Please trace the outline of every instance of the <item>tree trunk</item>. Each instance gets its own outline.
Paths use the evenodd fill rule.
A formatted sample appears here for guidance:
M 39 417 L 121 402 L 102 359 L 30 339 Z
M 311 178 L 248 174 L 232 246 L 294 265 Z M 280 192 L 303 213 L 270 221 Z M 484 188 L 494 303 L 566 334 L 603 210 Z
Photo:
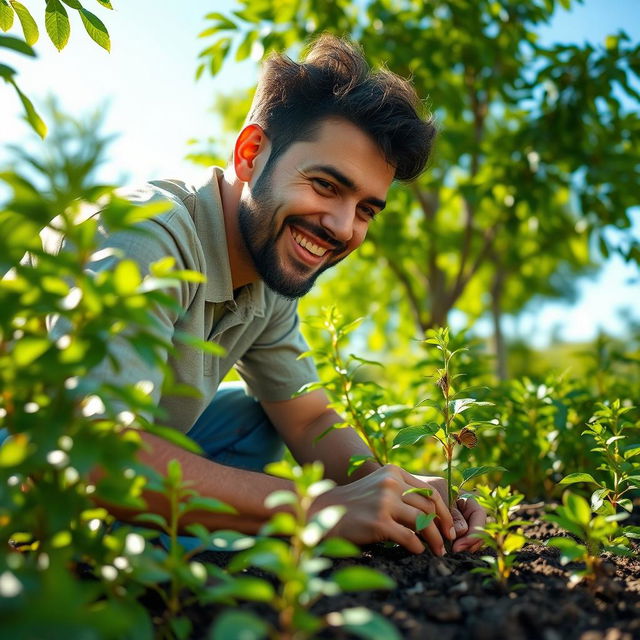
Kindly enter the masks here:
M 496 268 L 491 289 L 491 311 L 494 333 L 493 343 L 496 360 L 496 375 L 501 380 L 506 380 L 508 375 L 507 366 L 507 356 L 506 349 L 502 327 L 502 298 L 506 274 L 498 260 L 494 262 Z

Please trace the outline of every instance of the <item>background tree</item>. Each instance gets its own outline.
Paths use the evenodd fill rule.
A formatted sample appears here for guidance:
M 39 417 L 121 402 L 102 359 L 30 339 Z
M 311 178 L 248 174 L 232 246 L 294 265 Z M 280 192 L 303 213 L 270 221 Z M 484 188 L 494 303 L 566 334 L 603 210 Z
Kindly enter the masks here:
M 500 319 L 504 311 L 517 312 L 536 295 L 567 295 L 563 274 L 583 272 L 597 257 L 589 240 L 598 239 L 602 253 L 617 251 L 627 260 L 640 260 L 638 243 L 612 244 L 603 231 L 609 225 L 630 229 L 629 208 L 638 203 L 639 154 L 632 144 L 640 126 L 637 110 L 640 96 L 633 86 L 640 73 L 640 48 L 622 32 L 607 38 L 603 46 L 555 44 L 546 48 L 537 43 L 536 29 L 550 20 L 558 4 L 553 0 L 450 1 L 372 0 L 357 4 L 336 0 L 321 4 L 283 0 L 277 3 L 243 0 L 231 14 L 209 13 L 210 26 L 200 35 L 213 41 L 202 53 L 197 74 L 218 72 L 226 60 L 241 60 L 258 51 L 285 50 L 297 54 L 309 37 L 321 32 L 347 34 L 362 45 L 373 66 L 383 65 L 413 81 L 420 96 L 427 96 L 441 128 L 431 170 L 413 186 L 397 185 L 390 194 L 388 209 L 371 228 L 369 248 L 340 268 L 330 282 L 333 297 L 348 290 L 348 296 L 338 298 L 343 309 L 374 300 L 378 303 L 371 311 L 388 344 L 394 334 L 402 339 L 445 324 L 453 307 L 466 311 L 471 320 L 490 310 L 494 319 L 499 372 L 506 373 Z

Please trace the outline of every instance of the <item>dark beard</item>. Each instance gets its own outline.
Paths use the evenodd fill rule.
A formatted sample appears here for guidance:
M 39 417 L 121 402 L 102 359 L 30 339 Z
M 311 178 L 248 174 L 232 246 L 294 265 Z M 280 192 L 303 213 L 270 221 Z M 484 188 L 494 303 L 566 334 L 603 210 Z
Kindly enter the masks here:
M 280 261 L 277 250 L 277 242 L 284 233 L 290 233 L 289 226 L 293 224 L 302 229 L 306 228 L 322 239 L 334 245 L 333 253 L 340 254 L 347 248 L 332 238 L 323 230 L 309 224 L 304 216 L 289 216 L 278 231 L 272 227 L 278 209 L 273 202 L 269 172 L 266 167 L 253 189 L 251 202 L 241 200 L 238 206 L 238 216 L 239 226 L 244 243 L 261 278 L 270 289 L 284 297 L 295 300 L 309 292 L 319 275 L 328 268 L 338 263 L 342 258 L 327 261 L 322 267 L 310 273 L 304 265 L 299 266 L 292 260 L 292 269 L 286 272 Z

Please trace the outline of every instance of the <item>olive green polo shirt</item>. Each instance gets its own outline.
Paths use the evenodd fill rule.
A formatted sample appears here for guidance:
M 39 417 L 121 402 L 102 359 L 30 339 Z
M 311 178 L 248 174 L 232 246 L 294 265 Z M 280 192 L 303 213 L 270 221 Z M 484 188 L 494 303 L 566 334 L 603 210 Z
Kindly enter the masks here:
M 121 365 L 117 373 L 106 360 L 89 375 L 118 384 L 149 381 L 153 384 L 152 397 L 168 416 L 161 422 L 186 433 L 213 398 L 222 379 L 234 366 L 246 383 L 250 393 L 262 401 L 274 402 L 287 400 L 304 384 L 318 379 L 315 367 L 310 358 L 296 359 L 308 348 L 300 333 L 296 302 L 284 298 L 258 281 L 233 291 L 219 185 L 222 169 L 210 169 L 204 183 L 194 186 L 178 180 L 153 181 L 136 190 L 121 192 L 127 199 L 137 204 L 165 201 L 172 205 L 169 210 L 139 224 L 147 233 L 120 232 L 111 234 L 100 226 L 100 248 L 114 248 L 137 263 L 143 275 L 149 274 L 149 264 L 168 256 L 174 256 L 177 269 L 190 269 L 206 274 L 206 283 L 183 282 L 170 292 L 179 303 L 180 312 L 164 307 L 156 309 L 159 336 L 176 347 L 176 352 L 163 354 L 177 382 L 187 384 L 198 390 L 200 397 L 162 395 L 162 371 L 148 365 L 124 339 L 116 339 L 110 346 L 112 354 Z M 214 341 L 224 347 L 226 356 L 216 357 L 173 340 L 176 331 L 186 332 L 203 340 Z M 89 265 L 93 271 L 111 270 L 120 258 L 112 255 Z M 59 252 L 63 240 L 44 237 L 45 249 L 50 252 Z

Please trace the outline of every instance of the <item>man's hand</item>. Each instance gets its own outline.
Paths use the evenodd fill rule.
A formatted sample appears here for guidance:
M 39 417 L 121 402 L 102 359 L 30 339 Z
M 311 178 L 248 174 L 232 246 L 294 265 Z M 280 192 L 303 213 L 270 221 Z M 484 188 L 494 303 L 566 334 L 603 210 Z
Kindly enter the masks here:
M 465 539 L 457 540 L 453 517 L 444 500 L 440 488 L 393 465 L 387 465 L 349 484 L 336 487 L 320 496 L 314 504 L 314 512 L 332 504 L 340 504 L 346 507 L 346 513 L 330 534 L 343 537 L 357 544 L 365 544 L 389 540 L 400 544 L 413 553 L 419 554 L 425 549 L 415 530 L 417 517 L 422 513 L 434 513 L 438 516 L 429 526 L 419 533 L 436 555 L 444 555 L 443 537 L 459 543 Z M 417 493 L 403 494 L 411 488 L 425 488 L 433 490 L 431 496 L 426 497 Z
M 460 498 L 451 509 L 451 513 L 456 533 L 456 538 L 451 550 L 455 552 L 467 551 L 474 552 L 480 549 L 483 544 L 482 540 L 470 536 L 486 523 L 487 516 L 485 511 L 473 498 Z M 440 477 L 419 475 L 415 478 L 427 483 L 439 492 L 446 504 L 448 500 L 446 479 Z

